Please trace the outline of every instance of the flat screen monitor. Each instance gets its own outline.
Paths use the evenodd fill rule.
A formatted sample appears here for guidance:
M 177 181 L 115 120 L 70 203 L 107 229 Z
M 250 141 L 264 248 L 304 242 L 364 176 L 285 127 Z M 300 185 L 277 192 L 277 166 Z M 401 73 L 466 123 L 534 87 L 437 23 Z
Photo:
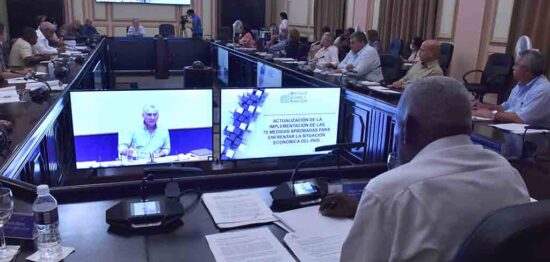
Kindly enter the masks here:
M 229 84 L 229 56 L 228 51 L 222 48 L 218 48 L 218 79 L 227 85 Z
M 259 158 L 283 157 L 320 154 L 324 152 L 315 152 L 315 148 L 320 146 L 336 144 L 338 127 L 340 100 L 340 88 L 276 88 L 270 89 L 257 88 L 253 89 L 222 89 L 221 94 L 221 107 L 220 138 L 221 160 L 237 160 Z
M 132 3 L 153 4 L 160 4 L 179 5 L 189 5 L 191 4 L 191 0 L 96 0 L 97 2 L 102 3 Z
M 76 164 L 77 169 L 81 169 L 188 162 L 207 161 L 211 159 L 213 142 L 212 125 L 212 90 L 127 90 L 125 91 L 76 91 L 70 93 Z
M 282 71 L 280 70 L 264 64 L 258 61 L 257 66 L 257 87 L 268 87 L 266 88 L 275 87 L 282 87 Z

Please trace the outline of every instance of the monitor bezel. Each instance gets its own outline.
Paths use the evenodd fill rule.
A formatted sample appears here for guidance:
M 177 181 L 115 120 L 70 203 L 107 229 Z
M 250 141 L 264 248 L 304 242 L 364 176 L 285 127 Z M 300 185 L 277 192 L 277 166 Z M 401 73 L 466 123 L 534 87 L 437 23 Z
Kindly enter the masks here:
M 219 153 L 217 156 L 220 162 L 233 162 L 255 160 L 283 159 L 306 157 L 310 157 L 329 154 L 331 152 L 315 152 L 311 154 L 288 155 L 272 156 L 265 157 L 243 158 L 222 159 L 222 132 L 226 128 L 222 126 L 222 113 L 223 97 L 222 93 L 225 91 L 236 90 L 252 90 L 259 87 L 246 87 L 242 88 L 229 88 L 221 89 L 220 97 L 219 116 L 220 114 L 219 133 L 219 142 L 218 140 Z M 343 101 L 342 97 L 344 93 L 342 87 L 332 86 L 328 87 L 276 87 L 260 88 L 265 90 L 272 89 L 339 89 L 339 99 L 338 116 L 336 126 L 336 139 L 335 144 L 338 143 L 340 136 L 340 128 L 341 120 L 343 109 Z
M 170 88 L 165 89 L 109 89 L 93 90 L 89 89 L 75 90 L 71 90 L 69 93 L 70 121 L 70 129 L 72 141 L 72 156 L 74 160 L 72 167 L 75 170 L 97 170 L 117 168 L 145 167 L 150 166 L 166 166 L 181 165 L 197 163 L 208 163 L 213 162 L 216 155 L 214 149 L 215 142 L 214 140 L 215 136 L 214 117 L 214 89 L 192 89 Z M 157 92 L 170 91 L 199 91 L 197 90 L 211 91 L 211 97 L 212 112 L 211 123 L 211 134 L 210 145 L 212 149 L 212 155 L 206 160 L 186 161 L 178 162 L 156 163 L 151 163 L 131 165 L 108 166 L 104 166 L 84 168 L 78 168 L 77 162 L 76 152 L 75 137 L 74 133 L 72 95 L 74 93 L 82 93 L 105 92 L 134 92 L 153 91 Z

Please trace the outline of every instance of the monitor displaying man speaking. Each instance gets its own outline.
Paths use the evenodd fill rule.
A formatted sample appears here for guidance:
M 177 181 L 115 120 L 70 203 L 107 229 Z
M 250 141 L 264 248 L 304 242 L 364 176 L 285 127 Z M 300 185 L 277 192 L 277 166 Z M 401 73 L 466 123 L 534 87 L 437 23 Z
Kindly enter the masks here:
M 78 169 L 185 162 L 206 161 L 212 157 L 212 90 L 133 90 L 131 91 L 81 91 L 71 92 L 71 103 L 76 163 Z
M 159 110 L 153 105 L 145 105 L 142 112 L 143 124 L 136 128 L 125 134 L 119 134 L 119 144 L 118 148 L 120 156 L 125 156 L 132 160 L 141 159 L 155 159 L 169 155 L 170 151 L 170 138 L 168 130 L 157 125 L 159 117 Z

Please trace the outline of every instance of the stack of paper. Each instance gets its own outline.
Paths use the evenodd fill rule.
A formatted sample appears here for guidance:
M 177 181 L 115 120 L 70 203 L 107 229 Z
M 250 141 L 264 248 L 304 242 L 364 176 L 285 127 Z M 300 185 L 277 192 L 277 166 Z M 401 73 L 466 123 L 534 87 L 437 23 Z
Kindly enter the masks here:
M 508 124 L 496 124 L 490 125 L 490 126 L 516 134 L 524 134 L 525 132 L 525 127 L 529 125 L 526 124 L 506 123 Z M 541 129 L 529 129 L 528 131 L 527 129 L 527 134 L 531 134 L 544 133 L 550 132 L 549 130 Z
M 264 227 L 255 229 L 241 230 L 235 232 L 221 233 L 206 236 L 208 244 L 217 262 L 249 262 L 258 261 L 281 262 L 293 262 L 295 261 L 289 253 L 268 229 Z
M 365 86 L 380 86 L 380 83 L 376 82 L 366 81 L 360 81 L 360 85 L 361 84 Z
M 284 241 L 298 258 L 301 261 L 321 261 L 326 262 L 333 261 L 337 262 L 340 258 L 340 251 L 345 239 L 351 228 L 354 220 L 348 219 L 341 219 L 326 217 L 319 212 L 319 206 L 311 206 L 304 208 L 274 214 L 287 228 L 291 229 L 291 233 L 285 236 Z
M 19 78 L 13 78 L 5 80 L 11 85 L 14 84 L 23 84 L 30 83 L 34 83 L 37 81 L 31 80 L 26 80 L 22 77 L 17 77 Z
M 368 89 L 378 92 L 386 94 L 401 94 L 400 92 L 392 90 L 388 88 L 381 86 L 368 86 Z
M 0 103 L 11 103 L 20 102 L 20 98 L 15 86 L 10 86 L 12 87 L 1 88 L 0 91 Z
M 50 87 L 52 91 L 59 91 L 64 89 L 65 85 L 61 85 L 61 84 L 59 80 L 50 80 L 52 81 L 47 81 L 47 82 Z M 39 82 L 35 82 L 33 83 L 27 83 L 26 85 L 26 89 L 33 91 L 37 89 L 41 88 L 46 84 Z
M 276 220 L 273 215 L 272 211 L 268 207 L 264 201 L 255 193 L 251 191 L 240 190 L 238 191 L 233 191 L 217 193 L 211 193 L 203 194 L 202 199 L 213 218 L 219 228 L 230 228 L 254 224 L 268 223 Z
M 287 62 L 296 61 L 295 59 L 291 58 L 274 58 L 275 61 L 283 62 Z
M 472 116 L 472 121 L 478 122 L 485 121 L 492 121 L 492 119 L 490 118 L 481 117 L 477 116 Z
M 301 262 L 339 262 L 342 246 L 346 238 L 347 234 L 334 235 L 321 233 L 314 235 L 303 235 L 292 233 L 288 234 L 284 237 L 284 241 L 287 245 Z

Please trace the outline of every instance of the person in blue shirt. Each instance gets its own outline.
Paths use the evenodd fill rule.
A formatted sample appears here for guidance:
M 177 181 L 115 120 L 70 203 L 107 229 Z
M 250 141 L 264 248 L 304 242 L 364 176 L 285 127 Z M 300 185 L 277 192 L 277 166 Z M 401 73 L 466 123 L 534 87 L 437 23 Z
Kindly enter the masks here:
M 168 129 L 164 128 L 158 126 L 159 112 L 155 106 L 151 105 L 144 105 L 142 115 L 143 123 L 133 130 L 129 132 L 123 132 L 119 134 L 119 142 L 118 151 L 121 156 L 126 156 L 131 159 L 153 159 L 169 155 L 171 147 L 169 133 Z
M 189 9 L 187 12 L 187 14 L 190 18 L 192 23 L 192 30 L 191 28 L 193 38 L 198 38 L 202 39 L 203 35 L 203 31 L 202 22 L 199 16 L 195 15 L 195 13 L 193 9 Z
M 540 126 L 550 128 L 550 111 L 548 107 L 550 104 L 550 83 L 544 75 L 544 58 L 540 52 L 533 50 L 528 50 L 520 53 L 516 60 L 513 71 L 514 78 L 519 82 L 512 91 L 507 101 L 500 105 L 495 105 L 485 104 L 478 101 L 473 101 L 473 115 L 483 117 L 490 118 L 497 122 L 516 123 Z
M 93 21 L 90 19 L 86 19 L 85 22 L 86 23 L 82 26 L 81 26 L 79 30 L 81 34 L 86 36 L 88 37 L 99 34 L 97 30 L 93 25 Z

